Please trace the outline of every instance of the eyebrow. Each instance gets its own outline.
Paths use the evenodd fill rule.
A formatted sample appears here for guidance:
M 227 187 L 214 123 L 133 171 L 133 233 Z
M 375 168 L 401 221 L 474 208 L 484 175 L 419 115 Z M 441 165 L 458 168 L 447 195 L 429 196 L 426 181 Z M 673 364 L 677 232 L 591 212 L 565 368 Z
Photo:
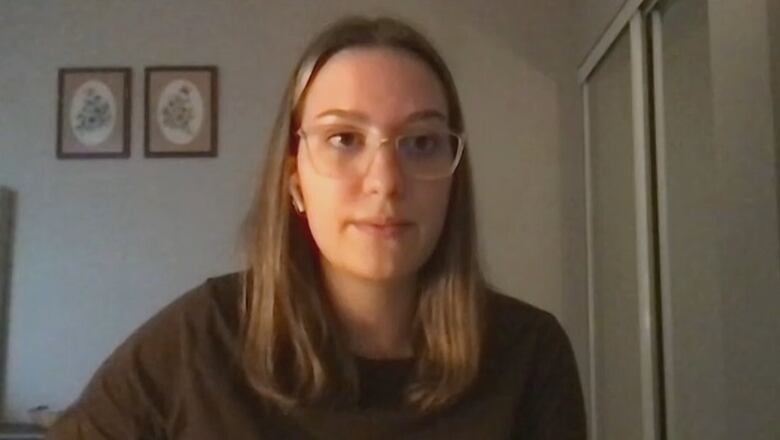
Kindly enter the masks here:
M 368 115 L 362 112 L 342 109 L 329 109 L 318 114 L 315 119 L 319 119 L 332 116 L 355 120 L 366 123 L 370 121 Z M 405 124 L 421 120 L 433 119 L 445 122 L 447 121 L 446 116 L 440 111 L 432 109 L 427 109 L 412 113 L 404 119 L 403 123 Z

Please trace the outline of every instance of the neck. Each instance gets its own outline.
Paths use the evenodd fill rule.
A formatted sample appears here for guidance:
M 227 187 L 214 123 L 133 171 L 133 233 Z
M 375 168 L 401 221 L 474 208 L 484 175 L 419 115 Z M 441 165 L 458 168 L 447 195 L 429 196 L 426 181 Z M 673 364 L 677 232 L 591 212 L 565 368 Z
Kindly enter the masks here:
M 344 331 L 348 345 L 354 354 L 370 358 L 391 358 L 408 357 L 413 354 L 412 322 L 416 303 L 414 277 L 408 277 L 400 279 L 382 280 L 366 279 L 329 267 L 326 262 L 323 266 L 324 279 L 331 304 Z

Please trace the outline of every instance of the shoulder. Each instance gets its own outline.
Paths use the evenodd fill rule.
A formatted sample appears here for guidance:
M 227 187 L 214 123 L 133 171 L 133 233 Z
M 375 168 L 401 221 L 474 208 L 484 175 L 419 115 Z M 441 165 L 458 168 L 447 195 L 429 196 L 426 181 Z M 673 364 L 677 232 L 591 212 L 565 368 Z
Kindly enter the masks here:
M 510 334 L 525 334 L 532 332 L 544 331 L 560 325 L 556 317 L 551 313 L 520 299 L 502 293 L 492 288 L 487 288 L 487 303 L 486 310 L 489 326 Z
M 246 272 L 232 272 L 208 278 L 196 287 L 186 292 L 165 308 L 170 309 L 170 313 L 192 323 L 200 323 L 205 326 L 214 325 L 227 325 L 232 327 L 237 323 L 242 305 L 243 297 L 243 277 Z
M 137 343 L 150 344 L 167 340 L 168 344 L 162 344 L 161 350 L 175 350 L 179 355 L 188 357 L 179 361 L 192 361 L 194 357 L 200 358 L 217 356 L 224 357 L 225 353 L 216 353 L 216 351 L 237 350 L 239 341 L 240 314 L 242 309 L 243 293 L 242 285 L 243 272 L 234 272 L 208 278 L 195 287 L 182 294 L 145 323 L 137 332 Z
M 522 414 L 515 420 L 514 431 L 516 436 L 524 438 L 586 439 L 586 428 L 583 396 L 577 367 L 570 341 L 557 318 L 550 313 L 521 300 L 492 291 L 488 294 L 488 351 L 486 375 L 488 382 L 493 384 L 496 394 L 506 393 L 518 399 L 517 414 Z
M 53 436 L 71 439 L 69 432 L 96 432 L 111 433 L 111 438 L 143 438 L 156 437 L 155 432 L 165 425 L 182 393 L 182 384 L 196 375 L 227 372 L 231 363 L 235 360 L 238 347 L 237 335 L 241 293 L 241 274 L 233 273 L 210 278 L 182 294 L 141 325 L 110 354 L 97 369 L 77 400 L 68 408 L 53 429 Z
M 207 278 L 199 284 L 185 292 L 168 304 L 144 324 L 139 331 L 148 326 L 152 328 L 178 326 L 188 330 L 194 330 L 200 328 L 212 330 L 214 326 L 225 327 L 233 327 L 237 324 L 243 296 L 242 283 L 243 272 L 234 272 Z
M 229 343 L 237 334 L 242 294 L 241 283 L 242 273 L 236 272 L 208 278 L 196 286 L 186 291 L 164 307 L 136 329 L 123 343 L 118 346 L 101 368 L 107 368 L 106 364 L 122 361 L 129 357 L 135 360 L 134 365 L 141 367 L 148 365 L 156 370 L 161 366 L 174 367 L 182 361 L 181 356 L 187 356 L 197 352 L 206 352 L 212 348 L 216 339 Z
M 551 313 L 520 299 L 506 295 L 492 288 L 488 288 L 486 304 L 488 348 L 495 354 L 514 357 L 518 356 L 528 359 L 540 359 L 551 353 L 567 348 L 570 344 L 565 331 L 557 318 Z
M 207 278 L 198 285 L 182 294 L 162 310 L 168 310 L 174 313 L 178 312 L 188 316 L 194 314 L 204 313 L 208 314 L 216 313 L 225 318 L 232 318 L 239 306 L 242 295 L 242 281 L 244 272 L 233 272 Z
M 196 333 L 212 330 L 216 327 L 226 330 L 236 326 L 240 310 L 240 302 L 242 297 L 241 284 L 241 273 L 237 272 L 207 278 L 194 287 L 181 294 L 154 314 L 138 327 L 125 341 L 119 348 L 177 339 L 176 344 L 181 343 L 178 339 Z

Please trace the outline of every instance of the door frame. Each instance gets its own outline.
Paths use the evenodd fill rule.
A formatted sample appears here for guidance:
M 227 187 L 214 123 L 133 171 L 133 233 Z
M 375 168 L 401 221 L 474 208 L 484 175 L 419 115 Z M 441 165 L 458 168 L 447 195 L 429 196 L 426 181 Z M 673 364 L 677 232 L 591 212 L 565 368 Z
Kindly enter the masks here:
M 663 405 L 660 392 L 659 350 L 657 338 L 655 274 L 657 270 L 654 258 L 654 215 L 652 210 L 651 153 L 650 87 L 649 80 L 648 44 L 646 31 L 646 14 L 656 6 L 658 0 L 627 0 L 578 69 L 578 80 L 582 88 L 583 107 L 585 170 L 588 297 L 588 306 L 590 406 L 590 438 L 597 440 L 599 413 L 596 379 L 598 361 L 596 354 L 594 278 L 593 219 L 589 100 L 588 80 L 599 64 L 609 53 L 610 48 L 624 31 L 629 33 L 630 47 L 633 145 L 634 155 L 634 176 L 637 264 L 637 284 L 639 327 L 638 342 L 640 361 L 640 379 L 642 422 L 642 440 L 658 440 L 662 437 L 661 414 Z

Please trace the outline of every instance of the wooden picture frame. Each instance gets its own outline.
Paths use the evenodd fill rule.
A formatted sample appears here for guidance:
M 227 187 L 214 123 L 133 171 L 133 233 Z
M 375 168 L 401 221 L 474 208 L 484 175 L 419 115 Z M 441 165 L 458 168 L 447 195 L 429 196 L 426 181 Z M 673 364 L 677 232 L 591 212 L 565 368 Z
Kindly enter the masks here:
M 216 157 L 218 136 L 218 71 L 216 66 L 151 66 L 145 68 L 145 106 L 144 155 L 151 158 L 174 157 Z
M 58 69 L 57 127 L 56 158 L 61 159 L 128 158 L 130 154 L 131 82 L 131 69 L 126 67 L 71 67 Z

